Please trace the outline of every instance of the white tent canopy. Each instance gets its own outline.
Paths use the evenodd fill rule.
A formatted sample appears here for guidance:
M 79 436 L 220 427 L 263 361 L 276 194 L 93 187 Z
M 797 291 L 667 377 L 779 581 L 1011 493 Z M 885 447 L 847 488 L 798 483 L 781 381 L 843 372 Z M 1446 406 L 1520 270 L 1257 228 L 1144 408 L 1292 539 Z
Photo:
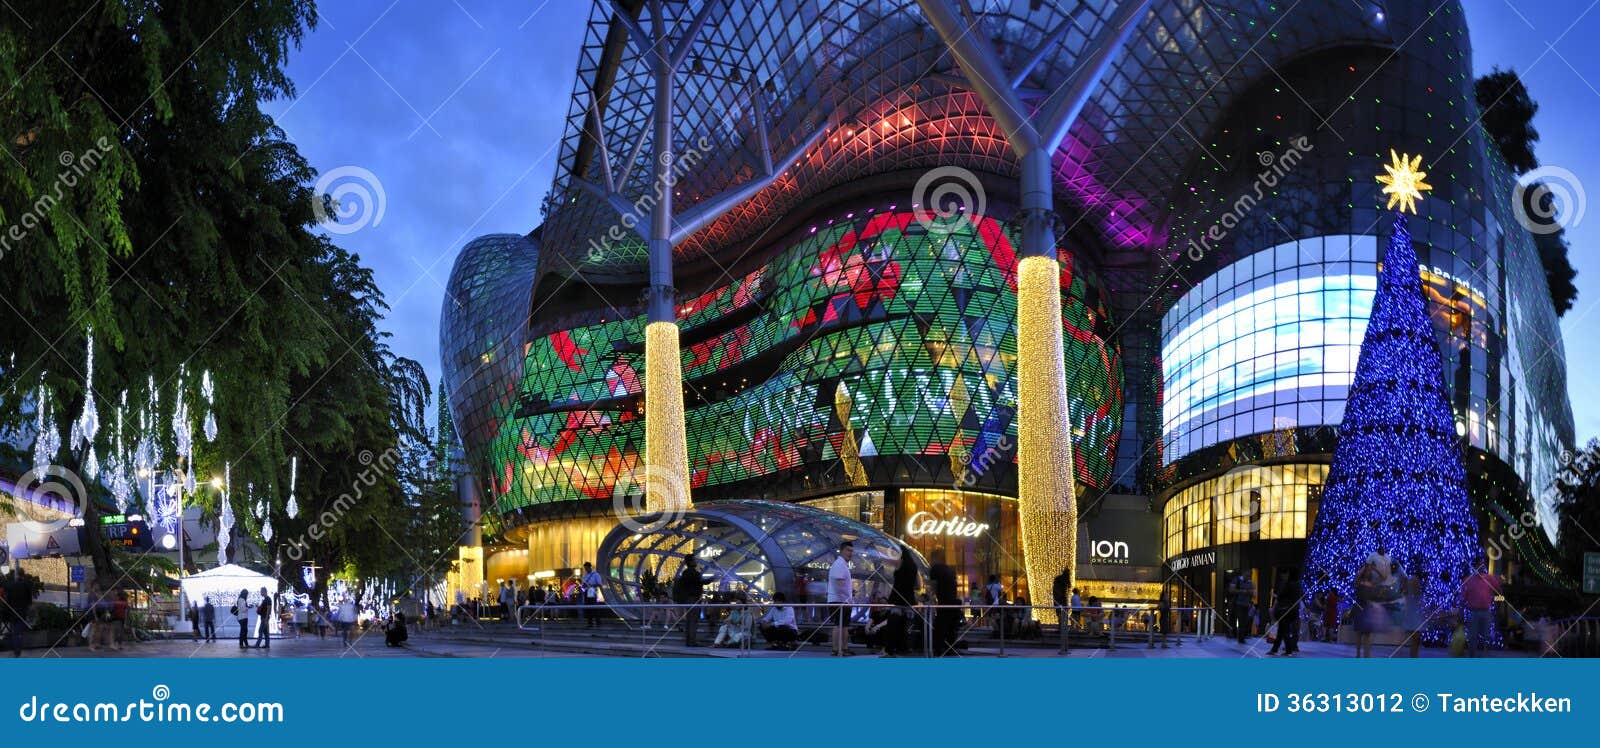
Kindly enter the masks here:
M 229 612 L 236 602 L 241 590 L 249 590 L 249 617 L 252 634 L 257 624 L 254 608 L 261 602 L 261 589 L 266 588 L 269 594 L 276 596 L 280 588 L 280 583 L 276 578 L 233 564 L 226 564 L 200 573 L 184 577 L 181 582 L 186 604 L 204 605 L 209 600 L 216 610 L 216 624 L 220 636 L 222 631 L 227 630 L 237 635 L 237 619 Z M 270 630 L 275 632 L 278 628 L 276 619 L 269 622 Z

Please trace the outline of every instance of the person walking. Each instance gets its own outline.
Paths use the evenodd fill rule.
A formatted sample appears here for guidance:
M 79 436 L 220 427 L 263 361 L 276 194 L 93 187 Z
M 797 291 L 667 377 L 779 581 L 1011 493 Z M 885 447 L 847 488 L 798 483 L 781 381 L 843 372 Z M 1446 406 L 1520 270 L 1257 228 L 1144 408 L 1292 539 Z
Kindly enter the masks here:
M 583 565 L 584 572 L 581 578 L 582 588 L 581 603 L 584 607 L 586 628 L 591 627 L 598 628 L 600 624 L 599 594 L 602 581 L 601 575 L 594 569 L 592 563 L 586 561 Z
M 350 597 L 345 597 L 338 606 L 337 619 L 336 623 L 341 635 L 341 643 L 347 647 L 353 645 L 354 641 L 353 633 L 355 624 L 357 620 L 357 612 L 354 600 Z
M 203 639 L 208 643 L 213 643 L 217 641 L 216 630 L 216 606 L 208 596 L 200 610 L 200 615 L 201 625 L 204 630 Z
M 1155 623 L 1159 626 L 1160 634 L 1160 646 L 1164 649 L 1168 647 L 1168 642 L 1172 632 L 1174 623 L 1170 591 L 1163 590 L 1157 601 L 1157 614 Z
M 257 633 L 256 648 L 270 649 L 270 628 L 273 612 L 273 599 L 267 588 L 262 587 L 260 591 L 260 599 L 257 608 Z
M 1352 612 L 1357 637 L 1356 658 L 1372 657 L 1372 641 L 1376 632 L 1381 628 L 1386 616 L 1382 603 L 1378 598 L 1380 583 L 1380 572 L 1372 562 L 1364 562 L 1357 574 L 1354 585 L 1355 608 Z
M 1051 595 L 1051 604 L 1057 611 L 1059 630 L 1059 643 L 1058 654 L 1066 654 L 1069 650 L 1069 634 L 1070 630 L 1071 602 L 1069 596 L 1071 588 L 1072 575 L 1070 566 L 1066 568 L 1052 580 Z
M 231 614 L 236 618 L 239 627 L 238 644 L 241 649 L 249 648 L 249 617 L 250 613 L 249 594 L 248 589 L 241 589 L 234 604 L 230 610 Z
M 126 591 L 118 587 L 115 591 L 114 599 L 112 605 L 112 627 L 113 639 L 111 648 L 116 651 L 121 651 L 123 647 L 123 642 L 128 632 L 128 613 L 130 608 L 129 599 Z
M 1406 634 L 1406 640 L 1411 658 L 1418 658 L 1420 654 L 1420 647 L 1427 618 L 1424 608 L 1423 593 L 1423 574 L 1419 572 L 1405 577 L 1402 583 L 1403 598 L 1402 603 L 1402 627 Z
M 990 574 L 984 589 L 984 604 L 990 621 L 993 634 L 998 638 L 1002 637 L 1006 624 L 1006 617 L 1003 608 L 1005 601 L 1004 589 L 997 574 Z
M 827 601 L 830 607 L 830 622 L 833 626 L 833 656 L 849 657 L 848 630 L 853 600 L 853 589 L 850 565 L 854 552 L 854 544 L 847 540 L 839 544 L 836 556 L 830 568 L 827 585 Z
M 685 631 L 685 647 L 698 647 L 697 634 L 700 611 L 697 606 L 704 592 L 704 580 L 693 556 L 685 558 L 684 566 L 674 583 L 673 592 L 673 602 L 681 606 L 692 606 L 678 609 L 682 612 L 682 618 Z
M 1254 603 L 1255 585 L 1246 573 L 1241 572 L 1235 578 L 1231 588 L 1231 607 L 1236 639 L 1238 643 L 1244 644 L 1250 632 L 1252 607 Z
M 1274 618 L 1277 628 L 1277 636 L 1268 654 L 1277 655 L 1281 644 L 1284 649 L 1284 656 L 1297 656 L 1298 650 L 1301 599 L 1304 593 L 1300 569 L 1291 566 L 1285 573 L 1275 593 L 1274 608 Z
M 21 656 L 22 634 L 28 628 L 27 617 L 35 596 L 35 590 L 31 580 L 23 574 L 20 568 L 14 566 L 0 588 L 0 597 L 4 598 L 0 605 L 0 620 L 7 624 L 7 643 L 15 659 Z
M 930 579 L 936 608 L 933 620 L 933 654 L 940 658 L 953 652 L 961 614 L 956 573 L 946 562 L 944 549 L 935 549 L 931 557 Z
M 192 631 L 192 641 L 199 642 L 201 638 L 201 631 L 202 627 L 200 619 L 200 612 L 198 603 L 191 601 L 191 605 L 186 612 L 186 619 L 191 623 Z
M 894 572 L 888 602 L 895 607 L 889 611 L 890 618 L 885 638 L 885 654 L 892 657 L 907 654 L 909 650 L 908 634 L 914 617 L 920 576 L 909 548 L 903 548 L 899 565 Z
M 1479 657 L 1481 645 L 1488 639 L 1492 625 L 1492 606 L 1495 596 L 1501 592 L 1502 584 L 1498 576 L 1488 572 L 1487 565 L 1480 564 L 1477 572 L 1465 579 L 1460 590 L 1466 611 L 1467 657 Z

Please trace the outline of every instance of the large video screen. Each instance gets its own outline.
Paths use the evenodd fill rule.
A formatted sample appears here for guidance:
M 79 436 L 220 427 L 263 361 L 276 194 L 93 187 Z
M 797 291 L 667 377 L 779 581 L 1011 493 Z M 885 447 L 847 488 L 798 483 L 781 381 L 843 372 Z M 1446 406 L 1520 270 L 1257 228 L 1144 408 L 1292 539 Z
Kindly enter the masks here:
M 948 466 L 958 478 L 1016 460 L 1015 235 L 990 217 L 931 234 L 910 211 L 857 211 L 817 225 L 761 268 L 680 305 L 691 481 L 697 497 L 721 495 L 714 488 L 777 475 L 803 475 L 816 490 L 860 486 L 865 471 L 893 482 L 898 460 L 915 459 Z M 489 449 L 497 508 L 502 512 L 533 504 L 639 495 L 644 443 L 642 317 L 593 321 L 536 338 L 528 345 L 516 413 L 506 414 Z M 1108 485 L 1122 416 L 1122 370 L 1099 291 L 1063 252 L 1063 310 L 1078 480 L 1095 487 Z
M 1329 236 L 1291 242 L 1264 250 L 1226 266 L 1182 296 L 1163 317 L 1162 340 L 1164 462 L 1171 463 L 1198 449 L 1243 436 L 1290 428 L 1340 424 L 1377 286 L 1376 239 L 1371 236 Z

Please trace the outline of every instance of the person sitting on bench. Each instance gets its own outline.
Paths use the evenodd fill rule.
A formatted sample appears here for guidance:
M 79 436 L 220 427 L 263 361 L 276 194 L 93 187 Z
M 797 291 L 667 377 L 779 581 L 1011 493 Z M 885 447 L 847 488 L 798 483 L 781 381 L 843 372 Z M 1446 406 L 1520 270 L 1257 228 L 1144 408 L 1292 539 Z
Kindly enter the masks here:
M 772 649 L 788 649 L 793 647 L 798 638 L 799 633 L 793 608 L 787 605 L 787 599 L 785 593 L 777 592 L 773 597 L 774 604 L 760 620 L 760 631 Z

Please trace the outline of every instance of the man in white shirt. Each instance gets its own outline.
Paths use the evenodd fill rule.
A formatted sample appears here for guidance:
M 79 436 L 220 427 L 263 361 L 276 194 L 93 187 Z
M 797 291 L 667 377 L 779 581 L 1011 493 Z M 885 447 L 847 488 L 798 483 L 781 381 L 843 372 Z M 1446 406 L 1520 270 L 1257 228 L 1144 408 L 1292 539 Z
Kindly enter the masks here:
M 787 596 L 782 592 L 778 592 L 773 595 L 773 605 L 760 620 L 760 629 L 764 637 L 769 643 L 769 649 L 791 649 L 798 638 L 798 629 L 794 609 L 787 604 Z
M 854 551 L 853 544 L 849 541 L 844 541 L 839 544 L 838 554 L 829 571 L 827 590 L 827 601 L 830 605 L 830 613 L 833 619 L 834 631 L 833 639 L 835 656 L 849 656 L 848 641 L 848 626 L 853 598 L 850 564 Z
M 600 611 L 598 607 L 599 601 L 598 597 L 602 581 L 600 574 L 594 570 L 591 562 L 585 562 L 583 566 L 584 572 L 581 579 L 583 590 L 582 603 L 586 608 L 586 627 L 600 627 Z

